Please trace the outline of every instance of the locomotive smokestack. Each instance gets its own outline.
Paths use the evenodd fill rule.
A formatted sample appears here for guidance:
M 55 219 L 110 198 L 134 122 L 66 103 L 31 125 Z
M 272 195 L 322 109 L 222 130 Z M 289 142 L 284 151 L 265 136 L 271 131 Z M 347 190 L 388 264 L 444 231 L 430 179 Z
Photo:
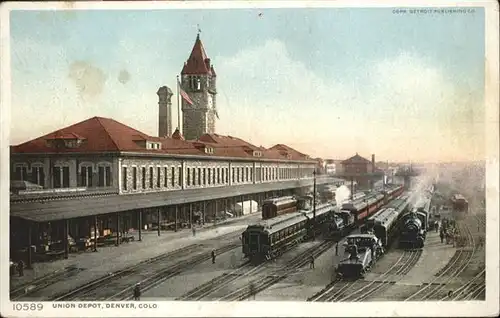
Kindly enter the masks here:
M 375 172 L 375 154 L 372 154 L 372 172 Z

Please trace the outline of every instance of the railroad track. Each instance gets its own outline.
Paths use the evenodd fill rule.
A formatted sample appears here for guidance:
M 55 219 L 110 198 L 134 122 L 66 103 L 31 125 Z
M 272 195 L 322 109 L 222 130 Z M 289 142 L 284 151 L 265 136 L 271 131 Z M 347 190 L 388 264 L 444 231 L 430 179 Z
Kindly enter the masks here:
M 284 279 L 295 271 L 308 264 L 312 255 L 316 258 L 330 248 L 336 243 L 335 241 L 327 240 L 303 252 L 279 268 L 274 270 L 272 274 L 260 277 L 250 282 L 253 286 L 253 291 L 250 290 L 250 285 L 247 285 L 229 293 L 218 299 L 218 301 L 241 301 L 266 289 Z
M 398 260 L 386 271 L 380 275 L 375 280 L 367 282 L 363 280 L 349 281 L 343 281 L 339 279 L 332 282 L 320 292 L 308 299 L 308 301 L 361 301 L 367 299 L 376 292 L 390 286 L 394 283 L 389 279 L 391 275 L 406 275 L 418 261 L 423 250 L 405 250 Z M 362 285 L 353 291 L 349 291 L 349 289 L 357 285 Z
M 484 268 L 483 270 L 465 284 L 459 288 L 455 290 L 452 297 L 445 296 L 440 299 L 440 301 L 451 300 L 455 301 L 456 300 L 464 300 L 477 299 L 477 297 L 469 298 L 474 294 L 479 291 L 478 295 L 479 297 L 480 291 L 485 291 L 485 280 L 486 272 Z
M 46 287 L 62 280 L 73 276 L 78 274 L 82 269 L 75 267 L 67 267 L 65 269 L 51 273 L 29 282 L 16 287 L 10 291 L 10 301 L 21 299 L 30 295 Z
M 429 300 L 432 298 L 436 298 L 440 299 L 439 294 L 449 282 L 460 275 L 467 267 L 471 261 L 476 250 L 474 239 L 469 227 L 465 224 L 461 223 L 458 231 L 462 233 L 467 233 L 467 243 L 472 249 L 472 251 L 467 251 L 462 248 L 458 250 L 456 256 L 451 259 L 449 263 L 445 267 L 445 269 L 440 271 L 438 275 L 429 283 L 425 284 L 424 286 L 404 300 L 405 301 L 413 300 L 414 301 L 420 301 Z M 447 275 L 448 277 L 444 279 L 444 282 L 438 282 Z
M 153 288 L 161 284 L 165 281 L 177 275 L 193 266 L 208 260 L 212 257 L 210 252 L 203 252 L 205 253 L 198 254 L 194 257 L 190 257 L 189 259 L 178 263 L 151 274 L 142 275 L 139 277 L 140 281 L 136 279 L 126 285 L 122 284 L 121 286 L 127 286 L 116 293 L 108 297 L 106 300 L 128 300 L 132 298 L 132 291 L 136 283 L 141 283 L 141 292 L 144 292 Z M 218 255 L 219 255 L 239 247 L 239 244 L 230 244 L 216 250 Z
M 265 263 L 260 264 L 256 267 L 250 269 L 250 263 L 246 262 L 237 269 L 229 273 L 225 273 L 199 286 L 178 298 L 175 300 L 199 300 L 205 297 L 227 285 L 243 277 L 261 271 Z
M 205 251 L 206 246 L 199 244 L 192 244 L 174 251 L 154 257 L 96 279 L 68 292 L 54 296 L 50 300 L 55 301 L 108 299 L 125 298 L 125 293 L 131 289 L 137 283 L 144 283 L 141 287 L 142 291 L 152 288 L 155 281 L 151 281 L 153 276 L 157 283 L 161 279 L 165 280 L 177 275 L 188 267 L 202 262 L 211 258 L 210 254 Z M 232 243 L 223 246 L 216 251 L 220 254 L 238 247 L 240 245 Z M 218 237 L 218 239 L 229 240 L 240 236 L 235 234 L 236 231 Z M 180 258 L 188 258 L 181 261 L 175 261 Z

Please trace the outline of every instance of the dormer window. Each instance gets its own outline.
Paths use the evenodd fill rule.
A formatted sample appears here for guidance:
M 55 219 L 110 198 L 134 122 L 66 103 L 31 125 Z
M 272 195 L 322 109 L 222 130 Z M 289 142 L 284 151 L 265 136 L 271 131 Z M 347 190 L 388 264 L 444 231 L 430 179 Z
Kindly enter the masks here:
M 262 152 L 260 151 L 253 151 L 253 156 L 256 157 L 262 157 Z
M 157 150 L 161 149 L 161 143 L 155 142 L 147 142 L 146 145 L 146 149 L 152 149 Z
M 206 146 L 204 148 L 205 153 L 208 154 L 213 154 L 214 152 L 214 148 Z
M 80 147 L 85 141 L 87 139 L 74 133 L 70 133 L 58 132 L 52 137 L 46 139 L 47 143 L 50 147 L 52 147 L 60 149 L 66 148 L 70 149 L 72 148 L 76 148 Z

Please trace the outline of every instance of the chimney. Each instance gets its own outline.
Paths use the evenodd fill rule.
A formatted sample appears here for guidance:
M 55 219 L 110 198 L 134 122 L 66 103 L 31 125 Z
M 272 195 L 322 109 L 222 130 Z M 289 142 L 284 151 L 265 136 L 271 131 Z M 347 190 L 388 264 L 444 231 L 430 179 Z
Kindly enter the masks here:
M 157 92 L 159 99 L 158 105 L 159 105 L 158 137 L 171 137 L 172 131 L 172 107 L 171 98 L 173 94 L 170 88 L 166 86 L 161 86 Z
M 375 154 L 372 154 L 372 172 L 375 172 Z

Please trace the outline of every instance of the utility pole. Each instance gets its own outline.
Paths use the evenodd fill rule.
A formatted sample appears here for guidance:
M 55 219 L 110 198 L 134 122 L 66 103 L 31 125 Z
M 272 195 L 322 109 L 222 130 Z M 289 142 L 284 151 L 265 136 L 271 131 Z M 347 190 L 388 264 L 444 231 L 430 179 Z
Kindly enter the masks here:
M 316 168 L 314 168 L 313 175 L 313 241 L 315 240 L 316 224 Z

